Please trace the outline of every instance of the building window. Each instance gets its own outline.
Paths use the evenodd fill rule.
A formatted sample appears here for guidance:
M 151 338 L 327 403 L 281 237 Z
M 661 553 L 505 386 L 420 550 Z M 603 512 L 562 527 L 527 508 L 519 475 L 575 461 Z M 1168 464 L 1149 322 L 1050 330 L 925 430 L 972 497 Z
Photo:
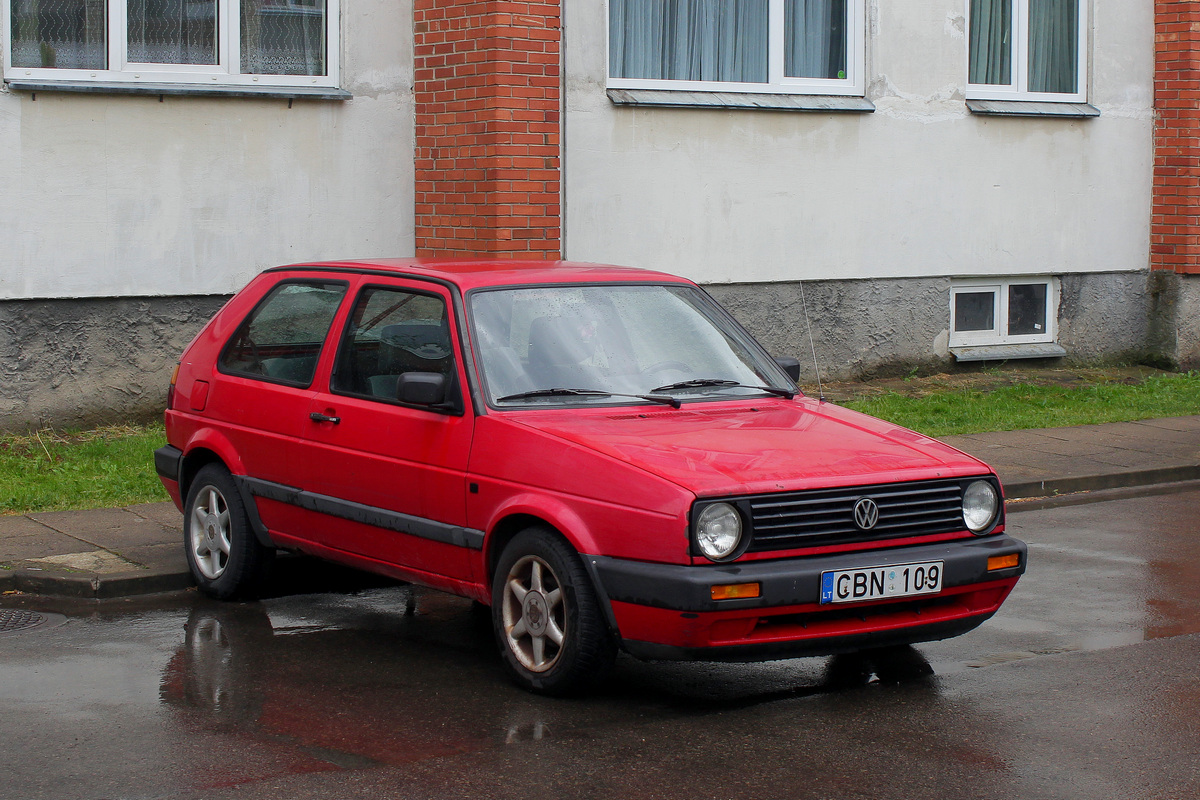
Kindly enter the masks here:
M 956 282 L 951 291 L 951 314 L 950 347 L 964 347 L 983 345 L 1044 343 L 1055 341 L 1058 292 L 1056 279 L 1042 277 Z
M 968 97 L 974 99 L 1086 102 L 1086 0 L 968 0 L 969 26 L 968 71 Z
M 609 87 L 627 89 L 671 89 L 697 91 L 863 95 L 863 0 L 609 0 Z
M 5 48 L 4 78 L 37 80 L 292 87 L 303 86 L 337 86 L 338 0 L 0 0 L 4 13 Z

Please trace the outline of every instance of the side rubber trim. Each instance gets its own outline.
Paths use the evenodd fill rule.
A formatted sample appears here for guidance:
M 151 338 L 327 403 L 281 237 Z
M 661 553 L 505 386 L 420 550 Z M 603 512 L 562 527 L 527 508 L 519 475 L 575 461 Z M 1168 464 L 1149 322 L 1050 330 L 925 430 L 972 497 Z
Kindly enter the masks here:
M 801 657 L 834 655 L 861 651 L 866 649 L 913 644 L 951 638 L 974 629 L 991 617 L 991 612 L 972 617 L 892 630 L 833 637 L 821 637 L 803 640 L 696 648 L 686 648 L 628 639 L 621 642 L 623 648 L 632 655 L 643 660 L 732 662 L 749 662 Z
M 588 556 L 597 584 L 610 600 L 687 612 L 705 612 L 811 604 L 819 603 L 822 573 L 829 571 L 868 568 L 932 561 L 943 561 L 943 586 L 948 588 L 1019 576 L 1025 572 L 1027 548 L 1024 543 L 1005 534 L 896 548 L 774 560 L 703 565 L 679 565 L 643 562 L 600 556 Z M 711 585 L 758 582 L 762 584 L 762 596 L 752 599 L 716 601 L 711 598 Z M 989 572 L 986 567 L 989 556 L 1020 554 L 1020 563 L 1017 567 Z
M 178 483 L 180 479 L 183 454 L 181 450 L 171 445 L 167 445 L 154 451 L 154 463 L 157 474 L 161 477 Z
M 300 507 L 312 511 L 430 540 L 482 551 L 485 535 L 483 531 L 465 528 L 389 510 L 310 492 L 280 484 L 246 476 L 236 476 L 252 495 Z

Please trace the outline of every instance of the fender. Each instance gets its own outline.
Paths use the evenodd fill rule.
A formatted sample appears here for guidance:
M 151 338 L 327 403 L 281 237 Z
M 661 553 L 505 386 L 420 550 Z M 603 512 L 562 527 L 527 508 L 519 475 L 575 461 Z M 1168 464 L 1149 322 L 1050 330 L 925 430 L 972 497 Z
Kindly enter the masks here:
M 237 451 L 222 432 L 215 428 L 209 427 L 203 427 L 198 429 L 183 447 L 185 461 L 195 449 L 206 449 L 214 452 L 232 474 L 245 476 L 247 472 Z M 181 478 L 189 478 L 192 476 L 185 475 Z
M 230 472 L 256 537 L 263 546 L 273 548 L 277 546 L 270 536 L 267 528 L 260 518 L 255 498 L 248 488 L 244 479 L 247 474 L 244 464 L 234 448 L 223 433 L 211 427 L 205 427 L 198 430 L 187 443 L 184 450 L 184 463 L 195 450 L 203 449 L 214 453 Z M 190 484 L 191 474 L 180 474 L 181 483 L 185 481 Z
M 516 515 L 526 515 L 539 518 L 558 530 L 580 555 L 600 552 L 589 526 L 570 505 L 551 495 L 531 492 L 523 492 L 511 496 L 495 509 L 485 528 L 487 535 L 484 551 L 490 559 L 491 536 L 503 519 Z
M 593 555 L 600 552 L 590 528 L 570 505 L 551 495 L 529 492 L 524 492 L 510 497 L 495 510 L 486 527 L 487 534 L 483 550 L 484 564 L 490 563 L 493 555 L 492 550 L 493 534 L 502 520 L 515 515 L 530 516 L 542 519 L 563 535 L 580 556 L 596 593 L 607 628 L 617 642 L 621 639 L 618 623 L 610 600 L 594 563 Z M 490 584 L 491 577 L 484 568 L 484 585 Z

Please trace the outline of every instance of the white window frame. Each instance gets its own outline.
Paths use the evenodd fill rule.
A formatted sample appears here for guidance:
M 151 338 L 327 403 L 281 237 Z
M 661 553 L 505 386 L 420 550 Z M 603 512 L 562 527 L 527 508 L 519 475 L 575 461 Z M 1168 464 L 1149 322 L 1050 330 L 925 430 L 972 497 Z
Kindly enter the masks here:
M 847 0 L 846 78 L 842 79 L 798 78 L 785 76 L 786 66 L 786 0 L 768 0 L 768 82 L 762 83 L 643 79 L 612 77 L 610 57 L 608 2 L 605 3 L 606 37 L 605 43 L 607 88 L 620 89 L 672 90 L 690 92 L 733 92 L 746 93 L 865 96 L 865 0 Z
M 1012 5 L 1012 40 L 1010 44 L 1011 84 L 969 84 L 970 68 L 970 0 L 964 0 L 967 20 L 966 53 L 966 98 L 977 100 L 1001 100 L 1035 102 L 1061 102 L 1082 103 L 1087 102 L 1088 70 L 1088 0 L 1078 0 L 1078 40 L 1077 44 L 1078 62 L 1076 67 L 1077 91 L 1073 93 L 1057 93 L 1033 92 L 1028 90 L 1029 0 L 1008 0 Z
M 128 12 L 126 0 L 106 0 L 106 57 L 109 69 L 80 69 L 12 67 L 12 39 L 11 0 L 0 0 L 0 15 L 3 31 L 3 72 L 5 80 L 37 81 L 47 83 L 148 84 L 171 84 L 213 87 L 256 87 L 290 89 L 302 87 L 335 88 L 339 86 L 341 42 L 340 23 L 340 0 L 326 0 L 326 76 L 302 75 L 241 74 L 240 0 L 217 0 L 217 65 L 154 64 L 128 62 L 127 24 Z
M 951 288 L 949 309 L 950 313 L 949 347 L 963 347 L 993 345 L 1047 343 L 1055 342 L 1057 337 L 1057 314 L 1059 305 L 1060 289 L 1058 278 L 1046 276 L 1021 276 L 1023 277 L 955 280 Z M 1043 333 L 1026 335 L 1009 335 L 1007 331 L 1009 308 L 1009 290 L 1012 285 L 1046 284 L 1046 312 L 1045 329 Z M 979 293 L 984 291 L 993 291 L 993 313 L 994 327 L 989 330 L 956 332 L 956 299 L 959 294 Z

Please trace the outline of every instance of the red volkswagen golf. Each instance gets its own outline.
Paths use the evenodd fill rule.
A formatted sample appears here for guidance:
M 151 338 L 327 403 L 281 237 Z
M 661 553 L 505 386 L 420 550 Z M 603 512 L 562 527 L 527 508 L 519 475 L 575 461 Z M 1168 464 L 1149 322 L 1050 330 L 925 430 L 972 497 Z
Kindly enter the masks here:
M 987 465 L 923 435 L 799 394 L 797 361 L 773 358 L 700 288 L 685 279 L 657 272 L 573 263 L 387 260 L 306 264 L 266 270 L 228 303 L 186 349 L 170 389 L 166 419 L 168 445 L 156 452 L 156 469 L 182 512 L 187 558 L 200 589 L 216 598 L 252 597 L 277 549 L 298 551 L 458 594 L 491 606 L 494 630 L 507 666 L 518 682 L 536 691 L 561 695 L 603 678 L 620 648 L 640 658 L 746 661 L 856 651 L 945 638 L 971 630 L 996 612 L 1025 569 L 1026 546 L 1005 533 L 1001 485 Z

